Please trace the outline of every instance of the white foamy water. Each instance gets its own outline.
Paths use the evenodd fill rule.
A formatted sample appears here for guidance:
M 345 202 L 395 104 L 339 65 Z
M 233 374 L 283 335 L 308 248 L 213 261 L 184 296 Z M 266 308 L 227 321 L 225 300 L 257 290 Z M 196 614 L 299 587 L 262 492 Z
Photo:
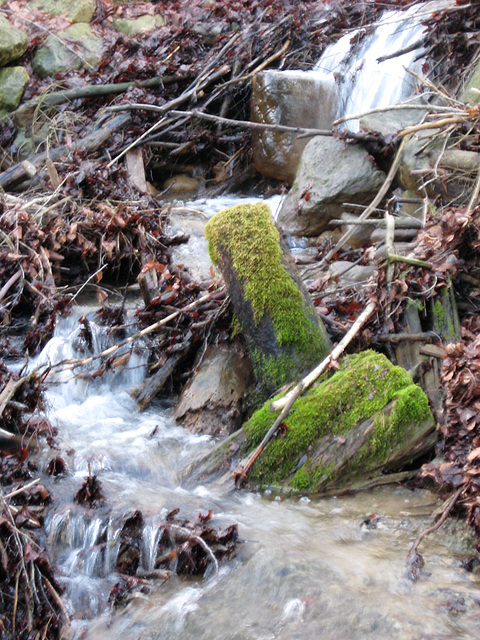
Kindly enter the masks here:
M 126 370 L 103 381 L 77 381 L 70 377 L 51 387 L 47 393 L 49 418 L 58 428 L 69 477 L 48 481 L 56 502 L 46 521 L 49 551 L 61 572 L 76 640 L 178 640 L 201 640 L 316 639 L 379 639 L 474 638 L 480 592 L 477 577 L 462 570 L 459 563 L 463 554 L 461 537 L 440 531 L 422 544 L 427 570 L 416 584 L 404 579 L 405 558 L 416 534 L 428 524 L 423 514 L 432 512 L 436 499 L 427 493 L 391 488 L 340 499 L 281 499 L 265 494 L 233 491 L 233 482 L 206 481 L 194 486 L 184 477 L 183 468 L 198 455 L 209 451 L 213 440 L 188 433 L 172 420 L 171 409 L 157 405 L 140 415 L 126 390 L 139 372 Z M 120 545 L 119 536 L 126 518 L 139 508 L 144 516 L 140 568 L 147 571 L 154 569 L 161 522 L 169 511 L 178 506 L 186 519 L 213 510 L 212 526 L 218 529 L 237 522 L 242 543 L 235 558 L 221 565 L 218 576 L 209 571 L 203 580 L 177 578 L 154 582 L 146 593 L 138 592 L 129 605 L 112 615 L 107 606 L 108 595 L 116 583 L 115 564 Z M 55 336 L 39 358 L 76 357 L 82 349 L 76 317 L 86 312 L 81 308 L 71 319 L 60 323 Z M 102 484 L 107 503 L 104 508 L 87 510 L 71 502 L 90 466 Z M 371 512 L 379 515 L 377 528 L 369 529 L 362 523 Z M 103 335 L 96 348 L 103 349 L 106 339 Z M 141 355 L 134 367 L 145 367 Z M 45 467 L 52 451 L 41 458 Z M 452 616 L 452 607 L 461 610 Z

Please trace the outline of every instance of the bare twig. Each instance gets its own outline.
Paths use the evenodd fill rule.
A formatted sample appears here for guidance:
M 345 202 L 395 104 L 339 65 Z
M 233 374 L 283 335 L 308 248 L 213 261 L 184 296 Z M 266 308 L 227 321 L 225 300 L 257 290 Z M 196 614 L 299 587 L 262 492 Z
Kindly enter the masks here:
M 405 136 L 402 140 L 396 154 L 395 158 L 382 186 L 372 202 L 358 218 L 360 220 L 368 219 L 386 195 L 392 183 L 398 169 L 404 148 L 407 141 L 409 140 L 410 136 Z M 328 263 L 338 250 L 345 245 L 355 232 L 354 228 L 353 228 L 346 231 L 335 245 L 326 255 L 321 261 L 319 265 L 323 266 Z
M 205 87 L 211 82 L 223 76 L 230 71 L 230 65 L 223 65 L 221 68 L 206 77 L 200 84 L 185 92 L 176 98 L 171 100 L 161 107 L 161 113 L 165 113 L 173 109 L 187 101 L 194 95 L 195 91 L 200 90 Z M 165 118 L 162 118 L 129 145 L 119 154 L 112 160 L 108 163 L 107 168 L 112 166 L 131 149 L 138 145 L 141 141 L 158 129 L 165 121 Z

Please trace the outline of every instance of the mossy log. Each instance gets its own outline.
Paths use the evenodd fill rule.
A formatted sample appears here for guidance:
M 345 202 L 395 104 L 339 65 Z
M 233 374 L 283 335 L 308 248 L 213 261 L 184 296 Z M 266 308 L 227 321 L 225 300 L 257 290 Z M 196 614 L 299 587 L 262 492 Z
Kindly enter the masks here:
M 370 350 L 359 354 L 346 357 L 339 370 L 331 377 L 297 400 L 280 433 L 267 446 L 250 471 L 249 482 L 255 486 L 321 493 L 334 489 L 350 490 L 386 472 L 399 469 L 430 449 L 435 441 L 434 422 L 426 396 L 420 387 L 414 384 L 407 371 L 391 363 L 385 356 Z M 256 447 L 277 416 L 271 412 L 267 402 L 242 428 L 247 438 L 243 448 L 245 453 Z
M 243 334 L 259 387 L 265 396 L 270 394 L 324 358 L 330 350 L 331 345 L 323 325 L 304 286 L 295 272 L 293 263 L 280 243 L 280 237 L 267 206 L 261 203 L 253 205 L 239 205 L 220 212 L 209 221 L 205 230 L 212 262 L 220 267 L 233 304 L 238 330 Z

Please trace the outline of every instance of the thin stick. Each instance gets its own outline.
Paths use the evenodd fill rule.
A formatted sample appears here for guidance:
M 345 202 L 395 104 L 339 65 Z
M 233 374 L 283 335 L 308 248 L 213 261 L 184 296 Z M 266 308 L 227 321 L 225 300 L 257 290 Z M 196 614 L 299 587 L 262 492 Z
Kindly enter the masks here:
M 291 397 L 300 395 L 313 384 L 324 371 L 332 361 L 337 360 L 351 341 L 358 333 L 376 308 L 376 301 L 372 300 L 368 304 L 364 310 L 359 316 L 342 339 L 326 358 L 295 387 L 287 395 L 280 399 L 271 403 L 270 407 L 272 411 L 277 411 L 285 407 Z
M 314 136 L 318 135 L 329 136 L 333 135 L 331 130 L 327 130 L 289 126 L 276 124 L 267 124 L 241 120 L 237 120 L 211 114 L 204 113 L 196 109 L 188 111 L 172 110 L 168 114 L 178 117 L 196 118 L 211 121 L 241 128 L 245 128 L 257 130 L 270 130 L 279 132 L 292 133 L 304 136 Z M 105 108 L 109 111 L 138 110 L 146 110 L 163 113 L 164 109 L 158 106 L 140 103 L 127 103 L 121 105 Z
M 331 362 L 339 357 L 349 343 L 368 319 L 376 307 L 376 302 L 372 300 L 361 314 L 341 341 L 323 361 L 297 385 L 288 393 L 282 398 L 274 402 L 270 406 L 271 410 L 275 411 L 281 409 L 280 413 L 267 433 L 259 445 L 248 458 L 244 466 L 238 466 L 234 474 L 234 479 L 236 488 L 240 488 L 243 483 L 247 478 L 249 471 L 268 443 L 274 436 L 286 417 L 289 413 L 293 405 L 298 398 L 325 370 Z
M 390 253 L 386 255 L 388 262 L 399 262 L 407 264 L 414 266 L 422 267 L 431 269 L 433 265 L 429 262 L 418 259 L 408 257 Z
M 162 113 L 165 113 L 185 102 L 191 97 L 193 96 L 196 91 L 200 90 L 206 86 L 212 81 L 221 77 L 230 71 L 230 65 L 223 65 L 220 69 L 206 77 L 198 86 L 196 85 L 190 90 L 185 92 L 176 98 L 171 100 L 161 107 Z M 166 118 L 162 118 L 129 145 L 119 154 L 107 164 L 107 169 L 112 166 L 131 149 L 135 147 L 146 137 L 158 129 L 164 122 Z
M 457 124 L 462 123 L 467 121 L 466 116 L 456 116 L 454 117 L 443 118 L 435 121 L 431 121 L 418 124 L 413 126 L 407 127 L 401 131 L 397 132 L 397 137 L 402 138 L 409 135 L 422 130 L 426 130 L 437 129 L 447 125 L 453 124 Z
M 13 497 L 27 490 L 41 481 L 41 478 L 38 478 L 17 489 L 12 491 L 6 495 L 4 497 L 5 500 Z
M 464 110 L 458 108 L 435 105 L 427 104 L 429 105 L 415 104 L 402 104 L 398 105 L 392 105 L 385 107 L 379 107 L 360 113 L 347 115 L 335 120 L 332 124 L 333 127 L 347 121 L 355 119 L 360 119 L 369 115 L 394 110 L 420 110 L 444 112 L 450 112 L 456 114 L 464 113 Z
M 95 360 L 110 355 L 122 347 L 154 331 L 180 315 L 187 312 L 218 294 L 223 289 L 219 289 L 204 295 L 186 306 L 172 313 L 163 319 L 149 326 L 121 342 L 106 349 L 100 353 L 85 359 L 73 359 L 61 361 L 51 366 L 51 370 L 54 370 L 61 366 L 65 366 L 61 371 L 65 370 L 74 366 L 83 366 L 89 364 Z
M 411 548 L 407 557 L 407 564 L 412 565 L 415 561 L 418 554 L 417 550 L 420 544 L 425 537 L 439 529 L 448 517 L 465 487 L 462 484 L 453 495 L 448 498 L 444 504 L 443 511 L 438 521 L 423 531 L 418 535 Z
M 95 276 L 96 276 L 108 266 L 109 265 L 105 264 L 104 265 L 91 274 L 78 290 L 73 296 L 70 301 L 73 302 L 81 292 Z
M 219 572 L 219 565 L 216 557 L 211 549 L 204 540 L 200 536 L 193 533 L 187 528 L 172 524 L 167 524 L 168 528 L 171 528 L 179 531 L 188 537 L 189 540 L 193 539 L 201 545 L 207 553 L 212 558 L 216 571 L 217 576 Z
M 468 216 L 473 209 L 478 198 L 478 197 L 480 190 L 480 166 L 479 168 L 474 188 L 473 192 L 467 207 L 466 214 Z
M 405 136 L 402 140 L 398 149 L 393 163 L 381 188 L 371 203 L 359 217 L 358 220 L 365 220 L 374 212 L 387 193 L 395 176 L 399 166 L 404 147 L 410 136 Z M 326 255 L 321 261 L 319 266 L 323 266 L 328 263 L 338 250 L 345 245 L 355 232 L 355 228 L 351 228 L 345 232 L 336 244 Z

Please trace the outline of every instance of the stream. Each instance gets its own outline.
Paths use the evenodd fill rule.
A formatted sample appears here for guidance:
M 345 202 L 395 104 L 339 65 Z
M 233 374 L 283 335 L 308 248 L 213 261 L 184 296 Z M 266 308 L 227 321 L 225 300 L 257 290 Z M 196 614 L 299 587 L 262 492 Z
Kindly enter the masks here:
M 412 491 L 399 487 L 382 488 L 352 496 L 310 500 L 307 496 L 284 498 L 266 492 L 234 491 L 231 476 L 198 485 L 189 480 L 183 469 L 216 444 L 211 437 L 191 434 L 173 420 L 174 398 L 154 404 L 141 414 L 126 390 L 140 382 L 146 373 L 146 354 L 140 343 L 136 343 L 124 371 L 108 372 L 94 381 L 76 378 L 67 370 L 53 380 L 46 394 L 48 419 L 57 427 L 67 475 L 45 481 L 55 500 L 46 521 L 47 547 L 66 589 L 65 600 L 73 619 L 74 638 L 89 640 L 143 640 L 192 639 L 233 640 L 381 638 L 415 639 L 478 638 L 475 629 L 480 618 L 480 581 L 477 574 L 463 569 L 463 562 L 472 552 L 465 523 L 451 519 L 442 529 L 427 538 L 420 548 L 426 563 L 417 583 L 404 577 L 406 556 L 417 534 L 429 525 L 429 516 L 441 501 L 428 491 Z M 235 557 L 221 565 L 218 575 L 209 570 L 203 579 L 172 576 L 166 583 L 158 582 L 149 593 L 139 593 L 127 606 L 111 613 L 107 596 L 118 581 L 114 568 L 119 546 L 118 536 L 125 519 L 138 509 L 144 517 L 141 557 L 141 569 L 153 570 L 159 523 L 176 507 L 185 519 L 213 510 L 212 525 L 218 530 L 238 522 L 241 543 Z M 96 324 L 94 304 L 78 304 L 69 318 L 59 320 L 54 336 L 32 365 L 88 355 L 79 336 L 81 315 L 89 318 L 96 353 L 110 344 L 104 328 Z M 98 476 L 106 497 L 106 508 L 87 510 L 73 503 L 73 499 L 89 471 Z M 200 222 L 216 212 L 210 201 L 195 201 L 183 210 L 201 211 Z M 45 470 L 53 452 L 46 448 L 40 455 L 40 468 Z M 140 301 L 129 301 L 130 317 Z M 230 199 L 215 204 L 227 206 L 239 201 Z M 269 201 L 273 213 L 278 204 L 278 198 Z
M 155 403 L 142 414 L 126 390 L 142 381 L 147 371 L 146 350 L 137 342 L 123 371 L 109 372 L 95 380 L 75 378 L 67 371 L 53 379 L 46 393 L 46 415 L 59 432 L 60 455 L 68 468 L 64 477 L 45 479 L 55 502 L 45 521 L 47 550 L 57 566 L 67 608 L 73 619 L 74 639 L 91 640 L 227 640 L 392 639 L 404 640 L 477 639 L 480 619 L 480 573 L 464 568 L 473 551 L 465 522 L 450 518 L 442 528 L 425 539 L 420 549 L 426 561 L 417 583 L 405 578 L 405 560 L 416 535 L 430 524 L 430 515 L 442 502 L 429 492 L 390 486 L 352 496 L 313 499 L 303 496 L 285 498 L 266 492 L 234 491 L 231 476 L 198 485 L 191 481 L 184 470 L 216 444 L 212 437 L 191 434 L 173 420 L 174 398 Z M 212 526 L 219 530 L 237 522 L 241 541 L 235 558 L 221 564 L 218 574 L 211 570 L 201 579 L 174 576 L 145 593 L 137 592 L 128 605 L 111 613 L 107 597 L 119 579 L 114 570 L 121 528 L 127 517 L 139 509 L 144 518 L 140 567 L 147 572 L 154 567 L 159 525 L 175 507 L 185 519 L 213 510 Z M 236 198 L 181 203 L 171 214 L 170 231 L 182 230 L 192 235 L 189 244 L 174 249 L 174 260 L 190 269 L 196 278 L 207 278 L 210 266 L 202 233 L 206 221 L 214 212 L 238 202 Z M 69 318 L 59 320 L 54 336 L 31 366 L 87 355 L 79 337 L 81 316 L 89 317 L 97 353 L 109 344 L 105 330 L 94 322 L 95 306 L 87 301 L 77 305 Z M 379 35 L 384 47 L 405 48 L 417 39 L 422 28 L 410 10 L 403 30 L 388 12 Z M 86 511 L 72 501 L 88 473 L 97 474 L 106 497 L 106 507 Z M 392 65 L 406 65 L 405 56 L 383 65 L 391 79 L 388 101 L 405 97 L 412 89 L 399 84 Z M 348 86 L 359 85 L 361 69 L 372 76 L 370 47 L 363 43 L 354 62 L 357 73 Z M 348 88 L 341 98 L 343 112 L 363 110 L 366 99 Z M 325 52 L 336 69 L 345 55 L 346 39 Z M 46 448 L 39 453 L 39 468 L 45 472 L 53 451 Z M 366 107 L 384 104 L 382 96 L 376 94 Z M 269 201 L 273 215 L 281 199 L 277 196 Z M 140 301 L 129 302 L 130 318 Z M 333 72 L 320 64 L 316 72 Z

